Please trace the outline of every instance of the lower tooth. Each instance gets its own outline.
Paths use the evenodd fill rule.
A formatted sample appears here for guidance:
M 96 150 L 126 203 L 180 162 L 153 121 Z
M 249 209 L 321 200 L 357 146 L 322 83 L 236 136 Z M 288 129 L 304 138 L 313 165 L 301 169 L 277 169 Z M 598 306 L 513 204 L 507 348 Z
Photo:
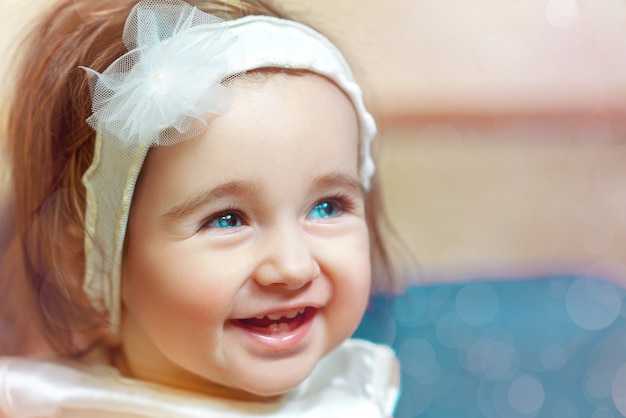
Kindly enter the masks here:
M 271 332 L 289 331 L 289 325 L 286 323 L 274 323 L 269 326 L 270 333 Z

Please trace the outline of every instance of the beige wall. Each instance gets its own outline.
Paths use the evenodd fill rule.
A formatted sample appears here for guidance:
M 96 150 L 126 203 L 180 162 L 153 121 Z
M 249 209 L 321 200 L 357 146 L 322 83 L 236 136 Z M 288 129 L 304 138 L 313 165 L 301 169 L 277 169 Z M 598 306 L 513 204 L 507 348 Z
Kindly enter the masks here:
M 622 0 L 477 0 L 461 1 L 423 0 L 362 1 L 352 0 L 311 2 L 282 0 L 283 7 L 326 31 L 346 49 L 366 90 L 367 97 L 382 123 L 382 160 L 380 166 L 391 217 L 420 261 L 425 280 L 467 279 L 476 276 L 519 276 L 576 270 L 613 271 L 605 274 L 626 282 L 626 194 L 624 188 L 626 177 L 626 149 L 624 119 L 626 112 L 626 2 Z M 15 44 L 13 36 L 30 15 L 51 2 L 44 0 L 0 0 L 0 52 L 3 56 Z M 8 68 L 6 60 L 1 60 L 0 74 Z
M 511 112 L 595 111 L 609 109 L 625 111 L 626 105 L 626 0 L 392 0 L 384 2 L 372 0 L 276 0 L 284 9 L 321 29 L 343 46 L 366 87 L 372 105 L 379 113 L 409 115 Z M 13 43 L 13 35 L 39 10 L 50 5 L 52 0 L 0 0 L 0 50 L 3 54 Z M 7 62 L 4 58 L 0 63 L 0 74 Z
M 507 112 L 597 111 L 604 108 L 624 110 L 626 105 L 626 1 L 619 0 L 392 0 L 384 2 L 371 0 L 319 0 L 314 2 L 281 0 L 287 10 L 302 16 L 338 40 L 350 54 L 360 76 L 369 82 L 374 106 L 379 112 L 409 115 L 417 113 L 424 115 Z
M 391 218 L 419 261 L 426 281 L 465 279 L 476 277 L 518 277 L 562 273 L 587 273 L 626 282 L 626 143 L 622 140 L 626 131 L 625 121 L 603 117 L 574 118 L 553 118 L 522 120 L 516 119 L 425 121 L 410 127 L 389 129 L 384 131 L 381 169 Z

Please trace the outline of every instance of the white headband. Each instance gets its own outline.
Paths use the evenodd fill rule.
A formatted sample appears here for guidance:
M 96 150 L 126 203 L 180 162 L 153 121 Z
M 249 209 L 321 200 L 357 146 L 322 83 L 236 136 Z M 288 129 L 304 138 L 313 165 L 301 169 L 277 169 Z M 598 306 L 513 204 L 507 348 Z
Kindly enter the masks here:
M 199 135 L 205 128 L 204 116 L 208 113 L 222 113 L 228 100 L 228 89 L 221 84 L 223 80 L 255 69 L 268 68 L 307 70 L 324 76 L 335 82 L 350 98 L 359 118 L 361 143 L 360 176 L 363 185 L 367 190 L 375 167 L 370 152 L 370 144 L 376 132 L 375 122 L 364 106 L 361 90 L 354 80 L 350 67 L 340 52 L 327 38 L 310 28 L 292 21 L 265 16 L 250 16 L 225 22 L 179 0 L 142 0 L 134 7 L 127 20 L 123 38 L 129 52 L 117 60 L 101 74 L 89 69 L 93 102 L 93 114 L 87 121 L 97 132 L 93 162 L 83 177 L 87 198 L 85 248 L 86 265 L 84 289 L 92 304 L 99 312 L 108 313 L 112 331 L 118 332 L 120 319 L 120 279 L 123 247 L 130 207 L 136 182 L 149 148 L 155 145 L 167 145 Z

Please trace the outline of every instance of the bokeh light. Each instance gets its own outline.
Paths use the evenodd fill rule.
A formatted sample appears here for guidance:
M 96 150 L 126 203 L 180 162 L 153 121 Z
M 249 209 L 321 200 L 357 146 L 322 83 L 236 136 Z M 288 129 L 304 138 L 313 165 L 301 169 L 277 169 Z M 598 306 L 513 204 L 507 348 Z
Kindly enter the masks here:
M 614 284 L 594 277 L 571 276 L 557 276 L 533 280 L 478 282 L 411 287 L 404 295 L 377 297 L 373 301 L 375 308 L 369 311 L 355 336 L 388 343 L 395 349 L 401 364 L 403 389 L 395 418 L 469 418 L 476 417 L 499 418 L 598 418 L 626 416 L 626 308 L 622 303 L 626 290 Z M 388 331 L 372 328 L 388 321 L 393 321 L 393 340 Z M 611 271 L 611 262 L 595 272 Z
M 575 281 L 569 288 L 566 299 L 566 306 L 571 319 L 579 326 L 584 329 L 595 330 L 601 329 L 607 327 L 616 319 L 620 312 L 621 308 L 622 297 L 614 291 L 614 287 L 608 283 L 599 281 L 592 281 L 582 278 Z

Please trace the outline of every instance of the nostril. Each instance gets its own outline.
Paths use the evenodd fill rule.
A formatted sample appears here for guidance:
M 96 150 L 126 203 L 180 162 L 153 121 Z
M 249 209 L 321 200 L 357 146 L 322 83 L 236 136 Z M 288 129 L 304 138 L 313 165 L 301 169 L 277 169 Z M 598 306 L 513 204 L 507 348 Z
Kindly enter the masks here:
M 254 274 L 255 280 L 260 284 L 265 286 L 276 285 L 280 284 L 290 289 L 299 289 L 319 277 L 321 270 L 316 260 L 309 254 L 297 256 L 282 253 L 284 254 L 277 254 L 272 257 L 265 260 L 258 266 Z

